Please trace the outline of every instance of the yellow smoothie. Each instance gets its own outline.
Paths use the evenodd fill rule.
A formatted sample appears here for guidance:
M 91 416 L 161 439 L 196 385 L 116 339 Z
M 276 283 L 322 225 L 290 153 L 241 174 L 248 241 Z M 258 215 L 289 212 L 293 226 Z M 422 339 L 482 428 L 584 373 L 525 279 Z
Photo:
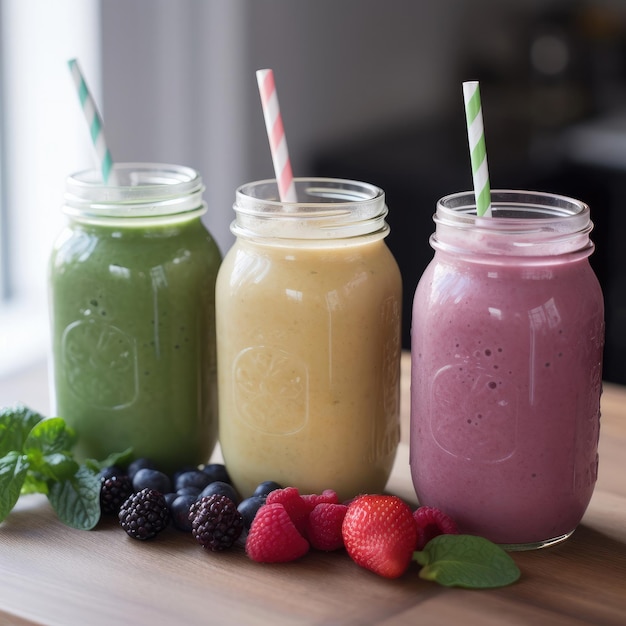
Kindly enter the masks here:
M 399 400 L 401 281 L 397 265 L 382 237 L 376 238 L 355 237 L 321 245 L 299 241 L 289 245 L 239 238 L 226 256 L 219 271 L 216 290 L 218 354 L 219 436 L 226 465 L 237 489 L 247 497 L 262 480 L 274 480 L 286 486 L 297 486 L 303 494 L 335 489 L 343 500 L 365 492 L 381 492 L 387 483 L 399 440 Z

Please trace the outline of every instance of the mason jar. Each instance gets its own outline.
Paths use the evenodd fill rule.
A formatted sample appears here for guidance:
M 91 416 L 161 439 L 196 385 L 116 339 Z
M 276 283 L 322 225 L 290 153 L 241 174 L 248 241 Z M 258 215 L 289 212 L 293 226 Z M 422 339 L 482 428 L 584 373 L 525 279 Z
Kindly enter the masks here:
M 604 319 L 602 291 L 588 259 L 594 248 L 589 236 L 592 226 L 588 205 L 574 199 L 546 193 L 506 190 L 492 192 L 492 217 L 477 217 L 473 193 L 458 193 L 439 200 L 435 216 L 436 230 L 429 240 L 436 254 L 420 279 L 414 298 L 412 324 L 412 374 L 410 462 L 413 481 L 420 503 L 438 507 L 455 519 L 462 532 L 481 535 L 510 549 L 531 549 L 556 543 L 570 536 L 581 520 L 592 495 L 597 476 Z
M 149 457 L 163 472 L 207 461 L 217 440 L 216 344 L 215 339 L 214 289 L 221 257 L 217 246 L 200 218 L 208 209 L 202 198 L 204 187 L 199 173 L 189 168 L 173 165 L 130 163 L 115 165 L 116 185 L 104 186 L 96 170 L 77 173 L 67 179 L 64 207 L 68 224 L 55 242 L 49 266 L 52 339 L 52 395 L 55 414 L 63 417 L 79 434 L 78 452 L 98 460 L 131 447 L 135 457 Z
M 401 277 L 396 263 L 384 240 L 389 231 L 384 192 L 374 185 L 347 180 L 304 178 L 295 180 L 297 203 L 280 202 L 275 180 L 248 183 L 237 190 L 231 231 L 237 236 L 219 271 L 216 296 L 220 445 L 229 473 L 242 496 L 250 495 L 260 481 L 271 480 L 310 494 L 333 488 L 344 499 L 363 492 L 382 492 L 389 477 L 399 440 L 399 383 L 401 347 Z

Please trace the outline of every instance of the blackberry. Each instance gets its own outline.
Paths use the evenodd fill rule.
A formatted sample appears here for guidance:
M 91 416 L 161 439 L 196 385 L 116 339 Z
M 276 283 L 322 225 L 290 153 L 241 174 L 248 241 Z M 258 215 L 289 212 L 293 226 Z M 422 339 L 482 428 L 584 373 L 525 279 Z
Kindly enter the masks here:
M 170 515 L 164 496 L 157 491 L 146 488 L 131 495 L 122 505 L 118 515 L 120 524 L 127 534 L 133 538 L 141 540 L 145 540 L 155 536 L 168 526 Z
M 103 478 L 101 482 L 100 499 L 101 510 L 103 514 L 117 514 L 123 504 L 133 492 L 132 480 L 126 475 L 121 474 Z
M 191 506 L 189 516 L 192 523 L 192 533 L 195 539 L 205 548 L 212 551 L 220 551 L 230 548 L 240 536 L 243 530 L 243 519 L 234 502 L 226 496 L 217 494 L 199 499 Z

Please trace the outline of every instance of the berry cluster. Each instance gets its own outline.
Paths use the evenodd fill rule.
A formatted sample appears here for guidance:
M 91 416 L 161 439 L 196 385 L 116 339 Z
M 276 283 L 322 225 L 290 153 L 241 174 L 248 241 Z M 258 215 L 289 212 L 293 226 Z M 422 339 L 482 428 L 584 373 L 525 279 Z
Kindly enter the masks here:
M 246 552 L 251 559 L 265 563 L 290 561 L 302 557 L 311 549 L 330 551 L 345 548 L 350 557 L 359 565 L 387 578 L 396 578 L 406 571 L 416 550 L 422 550 L 427 541 L 440 534 L 455 534 L 459 532 L 453 519 L 434 507 L 420 507 L 414 511 L 398 497 L 387 495 L 360 495 L 347 504 L 339 503 L 335 491 L 328 490 L 319 495 L 300 495 L 295 487 L 274 490 L 267 497 L 266 502 L 258 511 L 246 538 Z
M 266 563 L 291 561 L 301 557 L 308 552 L 310 548 L 327 551 L 332 551 L 343 547 L 341 526 L 348 507 L 340 503 L 336 493 L 329 489 L 320 494 L 300 495 L 298 489 L 293 486 L 275 490 L 268 494 L 264 505 L 260 507 L 251 525 L 246 540 L 246 552 L 252 560 Z
M 241 500 L 223 464 L 212 464 L 180 470 L 172 478 L 158 470 L 148 459 L 138 459 L 125 468 L 111 467 L 101 471 L 101 513 L 117 515 L 121 526 L 129 536 L 141 540 L 153 538 L 171 523 L 178 530 L 190 533 L 203 548 L 213 551 L 220 551 L 230 548 L 241 538 L 245 538 L 245 550 L 250 559 L 264 563 L 286 562 L 300 558 L 311 550 L 330 551 L 344 549 L 355 563 L 387 578 L 395 578 L 406 572 L 415 551 L 421 551 L 430 540 L 440 534 L 457 534 L 458 530 L 453 520 L 439 509 L 423 506 L 413 511 L 400 497 L 389 495 L 361 495 L 346 503 L 339 502 L 337 494 L 331 488 L 319 494 L 300 494 L 296 487 L 284 487 L 273 481 L 261 482 L 250 497 Z
M 200 545 L 214 552 L 231 547 L 250 524 L 259 507 L 265 502 L 265 497 L 271 490 L 281 487 L 270 480 L 258 486 L 253 497 L 242 500 L 233 485 L 224 464 L 215 464 L 185 468 L 171 477 L 161 471 L 148 459 L 138 459 L 125 468 L 110 466 L 100 472 L 101 484 L 100 500 L 102 514 L 117 515 L 121 526 L 131 537 L 142 540 L 153 538 L 171 523 L 178 530 L 191 533 Z
M 246 552 L 251 559 L 264 563 L 291 561 L 304 556 L 310 548 L 329 551 L 344 548 L 355 563 L 387 578 L 396 578 L 406 571 L 416 550 L 422 550 L 425 544 L 438 534 L 458 534 L 457 526 L 448 515 L 433 507 L 420 507 L 414 511 L 398 497 L 386 495 L 360 495 L 347 504 L 339 503 L 334 491 L 329 490 L 320 495 L 300 495 L 294 486 L 272 492 L 257 513 L 246 539 Z

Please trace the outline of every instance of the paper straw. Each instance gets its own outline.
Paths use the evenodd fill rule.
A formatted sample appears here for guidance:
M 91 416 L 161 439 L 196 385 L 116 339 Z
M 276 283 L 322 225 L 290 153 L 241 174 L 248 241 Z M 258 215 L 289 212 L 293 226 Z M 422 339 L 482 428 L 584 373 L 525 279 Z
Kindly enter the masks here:
M 77 60 L 73 58 L 67 62 L 76 87 L 81 106 L 87 123 L 90 130 L 91 138 L 98 160 L 103 180 L 105 184 L 116 184 L 113 170 L 112 172 L 113 164 L 111 154 L 107 146 L 103 130 L 103 123 L 93 98 L 86 83 Z
M 479 85 L 477 81 L 463 82 L 463 89 L 471 163 L 477 215 L 482 216 L 491 216 L 491 199 L 483 120 Z
M 278 99 L 273 72 L 271 69 L 263 69 L 256 72 L 266 129 L 269 141 L 274 170 L 277 182 L 281 202 L 297 202 L 292 170 L 287 145 Z

